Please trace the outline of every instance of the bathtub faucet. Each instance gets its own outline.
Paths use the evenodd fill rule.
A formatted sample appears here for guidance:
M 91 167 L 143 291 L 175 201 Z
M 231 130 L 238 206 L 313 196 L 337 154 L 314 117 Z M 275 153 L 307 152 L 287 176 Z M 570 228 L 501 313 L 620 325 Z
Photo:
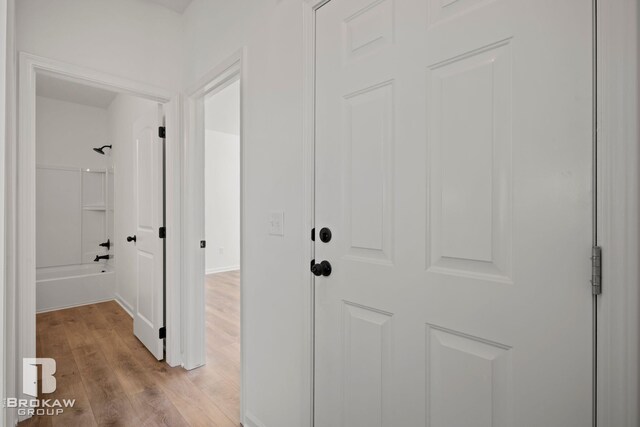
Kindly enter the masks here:
M 110 259 L 110 257 L 107 253 L 107 255 L 96 255 L 96 259 L 95 257 L 94 262 L 98 262 L 103 259 L 106 260 Z

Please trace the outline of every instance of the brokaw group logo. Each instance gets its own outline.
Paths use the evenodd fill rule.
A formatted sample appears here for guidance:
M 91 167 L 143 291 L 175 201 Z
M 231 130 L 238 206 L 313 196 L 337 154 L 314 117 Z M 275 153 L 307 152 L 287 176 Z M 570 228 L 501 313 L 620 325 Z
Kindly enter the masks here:
M 54 375 L 56 371 L 56 361 L 51 358 L 23 358 L 23 393 L 34 397 L 38 397 L 38 366 L 41 366 L 42 378 L 42 393 L 46 394 L 55 392 L 57 384 Z
M 23 393 L 34 398 L 30 399 L 7 398 L 5 404 L 6 408 L 18 408 L 18 415 L 24 416 L 41 415 L 59 415 L 63 413 L 65 408 L 69 408 L 73 407 L 75 403 L 75 399 L 38 399 L 38 379 L 40 378 L 41 394 L 49 394 L 56 391 L 57 385 L 55 376 L 56 370 L 56 361 L 51 358 L 23 358 Z

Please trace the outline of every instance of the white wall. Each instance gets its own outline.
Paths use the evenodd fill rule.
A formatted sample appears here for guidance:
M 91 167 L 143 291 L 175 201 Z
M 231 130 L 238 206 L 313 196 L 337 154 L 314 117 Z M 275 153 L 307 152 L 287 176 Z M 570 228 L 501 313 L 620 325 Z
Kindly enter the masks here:
M 308 284 L 303 281 L 303 269 L 311 261 L 303 257 L 304 236 L 309 236 L 308 225 L 303 224 L 303 158 L 302 143 L 303 103 L 302 0 L 255 0 L 250 2 L 221 0 L 194 0 L 184 15 L 185 87 L 191 86 L 203 75 L 242 47 L 247 48 L 246 79 L 243 83 L 243 95 L 247 101 L 244 139 L 245 173 L 245 214 L 243 274 L 243 313 L 246 366 L 245 413 L 248 417 L 247 425 L 262 425 L 266 427 L 301 427 L 309 424 L 308 415 L 309 404 L 306 342 Z M 270 211 L 283 211 L 285 215 L 284 237 L 268 236 L 267 219 Z
M 109 139 L 113 145 L 112 155 L 114 172 L 114 239 L 116 259 L 116 298 L 132 312 L 136 304 L 136 261 L 135 245 L 126 242 L 126 237 L 136 233 L 134 188 L 133 190 L 134 176 L 135 147 L 133 139 L 133 125 L 137 118 L 146 114 L 157 112 L 158 104 L 147 100 L 123 94 L 119 94 L 108 108 L 108 119 Z
M 207 274 L 239 269 L 240 263 L 240 178 L 239 135 L 207 130 L 205 134 L 205 236 L 207 243 L 205 263 Z
M 93 148 L 109 144 L 108 127 L 108 115 L 106 109 L 73 103 L 37 96 L 36 101 L 36 164 L 102 169 L 107 168 L 110 164 L 109 150 L 104 150 L 108 155 L 101 155 L 93 151 Z
M 238 81 L 205 99 L 205 236 L 207 243 L 205 262 L 207 274 L 239 269 L 240 263 L 240 113 L 240 86 Z
M 17 50 L 90 68 L 176 91 L 180 88 L 180 52 L 181 32 L 180 15 L 168 9 L 148 2 L 125 0 L 20 0 L 16 2 Z

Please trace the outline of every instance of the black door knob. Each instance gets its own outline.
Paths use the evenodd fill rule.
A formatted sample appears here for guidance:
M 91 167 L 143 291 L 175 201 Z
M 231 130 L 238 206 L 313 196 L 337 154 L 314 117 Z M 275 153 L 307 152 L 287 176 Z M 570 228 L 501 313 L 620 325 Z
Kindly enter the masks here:
M 127 242 L 133 242 L 131 241 L 136 242 L 137 240 L 136 235 L 132 236 L 129 236 L 125 239 L 127 239 Z
M 331 230 L 328 228 L 325 227 L 321 229 L 319 235 L 321 241 L 325 243 L 327 243 L 331 241 L 332 235 Z
M 331 274 L 332 270 L 331 264 L 327 261 L 322 261 L 321 263 L 313 264 L 311 268 L 312 273 L 316 276 L 328 276 Z

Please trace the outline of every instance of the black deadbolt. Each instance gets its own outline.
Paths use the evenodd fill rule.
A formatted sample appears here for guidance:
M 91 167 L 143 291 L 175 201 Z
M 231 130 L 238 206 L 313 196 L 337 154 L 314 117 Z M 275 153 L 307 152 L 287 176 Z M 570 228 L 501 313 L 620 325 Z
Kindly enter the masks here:
M 332 237 L 332 234 L 330 229 L 325 227 L 320 230 L 319 236 L 321 241 L 325 243 L 331 242 L 330 241 Z
M 125 239 L 127 239 L 127 242 L 133 242 L 131 241 L 136 242 L 137 240 L 137 239 L 136 235 L 132 236 L 129 236 Z
M 317 264 L 313 264 L 311 268 L 312 273 L 316 276 L 328 276 L 331 274 L 332 270 L 331 264 L 327 261 L 322 261 L 321 263 Z

